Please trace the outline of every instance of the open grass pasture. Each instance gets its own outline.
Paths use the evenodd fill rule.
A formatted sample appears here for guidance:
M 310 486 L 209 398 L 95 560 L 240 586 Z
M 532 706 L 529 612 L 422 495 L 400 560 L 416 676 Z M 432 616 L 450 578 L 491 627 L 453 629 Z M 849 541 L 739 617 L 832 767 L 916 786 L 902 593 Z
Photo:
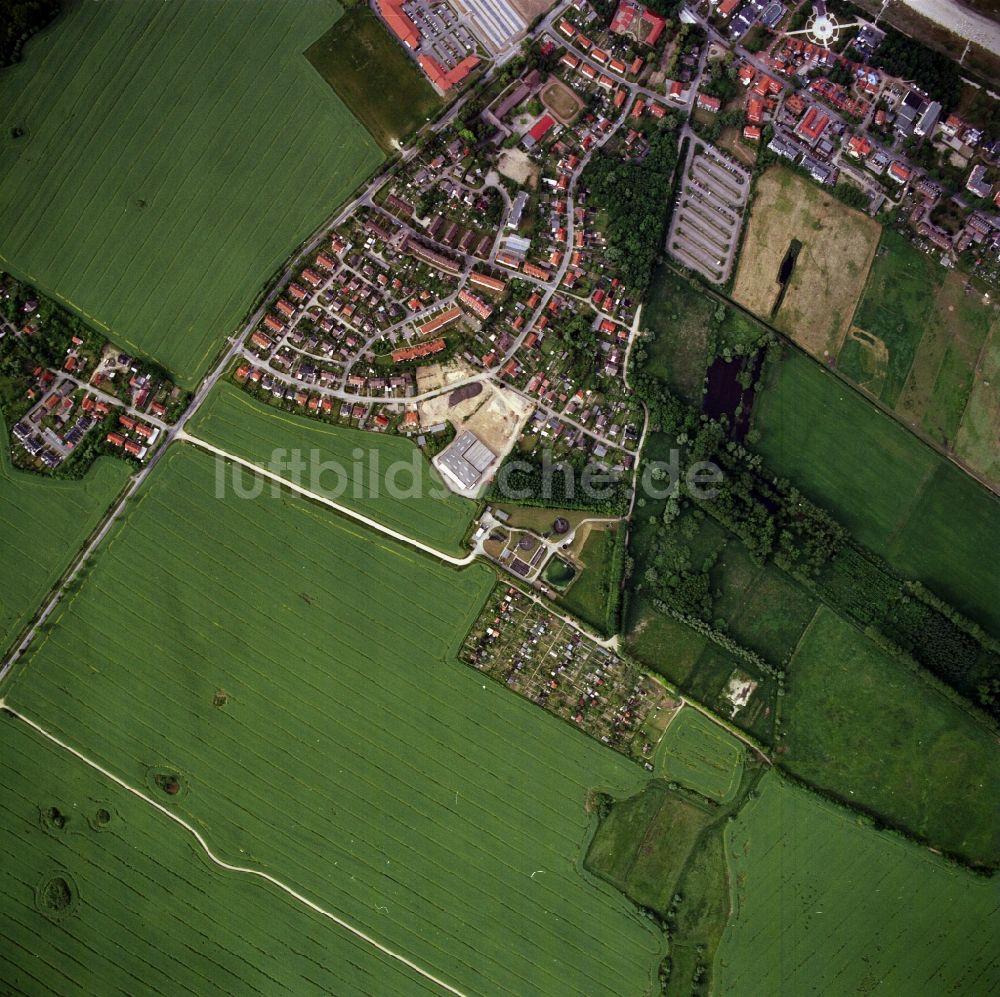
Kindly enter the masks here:
M 1000 549 L 1000 500 L 814 362 L 801 355 L 789 355 L 773 367 L 755 408 L 755 426 L 763 434 L 758 448 L 772 471 L 793 481 L 807 496 L 833 514 L 861 543 L 888 560 L 900 572 L 921 581 L 985 627 L 1000 635 L 1000 606 L 993 594 L 1000 589 L 1000 560 L 983 553 Z
M 617 599 L 620 582 L 620 563 L 617 574 L 615 570 L 615 553 L 618 542 L 618 530 L 623 527 L 613 527 L 609 529 L 590 529 L 580 551 L 580 560 L 584 567 L 567 592 L 557 600 L 559 605 L 603 633 L 610 634 L 617 629 L 611 610 Z
M 582 876 L 579 863 L 591 826 L 584 807 L 591 786 L 630 796 L 647 781 L 642 769 L 458 663 L 456 651 L 496 579 L 491 571 L 477 566 L 458 572 L 289 494 L 248 500 L 216 499 L 213 460 L 191 447 L 178 445 L 163 461 L 89 567 L 87 577 L 12 676 L 5 699 L 135 786 L 145 786 L 200 830 L 221 857 L 267 871 L 466 993 L 615 994 L 648 990 L 662 954 L 662 938 L 611 886 Z M 180 785 L 173 797 L 160 790 L 156 776 L 170 773 Z
M 800 777 L 907 828 L 939 847 L 984 864 L 1000 863 L 1000 831 L 996 819 L 996 801 L 1000 792 L 1000 746 L 994 736 L 924 679 L 884 653 L 860 631 L 823 607 L 806 633 L 789 666 L 788 692 L 784 699 L 783 720 L 786 731 L 782 764 Z
M 184 0 L 168 3 L 110 1 L 72 4 L 52 28 L 26 48 L 22 62 L 0 74 L 0 264 L 79 312 L 119 343 L 157 358 L 184 386 L 192 386 L 250 306 L 255 295 L 297 244 L 326 218 L 380 161 L 381 152 L 349 110 L 316 73 L 301 53 L 342 11 L 336 0 L 301 0 L 223 5 Z
M 99 459 L 82 481 L 49 480 L 13 469 L 5 447 L 0 457 L 0 532 L 6 568 L 0 586 L 0 654 L 24 627 L 128 479 L 128 468 L 122 461 Z M 0 418 L 0 432 L 6 440 L 6 427 Z
M 1000 437 L 1000 392 L 996 389 L 1000 381 L 1000 324 L 996 324 L 993 329 L 980 357 L 968 402 L 955 441 L 956 452 L 963 461 L 977 472 L 985 476 L 992 484 L 1000 486 L 1000 448 L 996 445 Z
M 720 803 L 730 802 L 735 796 L 741 781 L 745 749 L 731 734 L 693 707 L 686 707 L 672 720 L 659 745 L 656 758 L 658 774 Z
M 221 870 L 211 864 L 190 833 L 19 721 L 1 718 L 0 737 L 4 762 L 0 776 L 0 841 L 5 857 L 5 886 L 0 898 L 4 943 L 0 948 L 0 973 L 9 992 L 69 995 L 83 993 L 206 994 L 323 992 L 359 996 L 377 991 L 405 994 L 440 994 L 440 990 L 420 975 L 261 880 Z M 53 808 L 66 823 L 59 829 Z
M 994 470 L 995 445 L 991 454 L 982 453 L 974 443 L 966 447 L 960 431 L 975 393 L 988 380 L 988 344 L 999 325 L 996 307 L 961 273 L 943 270 L 934 258 L 921 253 L 902 234 L 886 229 L 851 331 L 837 361 L 840 371 L 889 406 L 906 423 L 923 432 L 989 478 Z M 978 410 L 968 416 L 971 427 L 979 421 Z M 981 407 L 984 392 L 978 391 L 977 410 Z
M 244 459 L 289 478 L 297 478 L 297 483 L 416 539 L 450 553 L 461 553 L 461 542 L 476 510 L 475 502 L 450 493 L 437 472 L 412 441 L 324 423 L 271 408 L 228 383 L 220 383 L 202 406 L 188 427 L 192 435 Z M 275 451 L 286 457 L 296 450 L 306 464 L 296 473 L 288 463 L 279 468 L 274 462 Z M 401 469 L 394 478 L 390 469 L 394 467 Z M 409 495 L 412 482 L 420 483 Z M 399 490 L 389 491 L 393 481 Z
M 738 997 L 749 994 L 902 994 L 925 997 L 947 994 L 988 994 L 1000 989 L 1000 963 L 996 958 L 996 938 L 1000 930 L 1000 883 L 948 865 L 914 844 L 860 825 L 854 816 L 771 773 L 763 779 L 758 793 L 725 828 L 726 846 L 735 891 L 732 915 L 714 962 L 714 993 Z
M 849 208 L 808 180 L 777 166 L 759 177 L 732 296 L 757 315 L 770 320 L 814 356 L 837 355 L 849 327 L 879 241 L 880 225 L 861 212 Z M 770 318 L 780 293 L 779 272 L 793 239 L 802 243 L 784 298 L 776 315 Z
M 359 121 L 365 126 L 386 153 L 397 149 L 396 143 L 437 113 L 442 103 L 423 74 L 365 3 L 350 8 L 326 33 L 305 50 L 305 56 Z
M 669 790 L 662 781 L 649 784 L 643 792 L 615 803 L 594 837 L 586 858 L 586 868 L 612 883 L 639 903 L 657 911 L 666 911 L 689 856 L 703 832 L 715 818 L 707 803 Z
M 647 360 L 641 371 L 662 380 L 672 391 L 689 403 L 700 405 L 708 360 L 708 332 L 715 305 L 706 294 L 696 292 L 689 282 L 676 274 L 667 265 L 661 265 L 654 273 L 642 314 L 643 326 L 653 334 L 651 339 L 641 341 L 647 351 Z

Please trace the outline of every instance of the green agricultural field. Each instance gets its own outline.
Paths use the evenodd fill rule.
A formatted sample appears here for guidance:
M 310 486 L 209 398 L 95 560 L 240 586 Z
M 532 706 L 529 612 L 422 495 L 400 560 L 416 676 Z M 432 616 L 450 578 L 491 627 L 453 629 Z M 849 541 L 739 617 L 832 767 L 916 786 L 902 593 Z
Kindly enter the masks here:
M 937 846 L 985 864 L 1000 863 L 1000 831 L 996 819 L 996 801 L 1000 793 L 1000 749 L 994 736 L 919 675 L 885 654 L 861 632 L 823 606 L 806 633 L 789 666 L 788 692 L 783 701 L 784 749 L 780 762 L 801 778 L 912 830 Z
M 0 947 L 0 974 L 8 992 L 65 995 L 84 993 L 186 993 L 209 994 L 319 992 L 363 995 L 377 991 L 407 994 L 441 993 L 430 981 L 260 879 L 224 871 L 213 866 L 188 832 L 21 722 L 0 719 L 0 742 L 4 763 L 0 780 L 0 842 L 5 856 L 5 888 L 0 895 L 0 918 L 4 926 L 4 945 Z
M 745 749 L 735 738 L 722 727 L 692 707 L 683 708 L 669 725 L 657 749 L 656 764 L 657 774 L 721 803 L 732 801 L 740 785 Z
M 1000 988 L 1000 963 L 996 958 L 996 939 L 1000 931 L 1000 883 L 949 865 L 902 839 L 862 826 L 854 816 L 771 774 L 765 777 L 756 799 L 750 800 L 726 831 L 726 845 L 735 892 L 733 914 L 715 958 L 715 993 L 737 997 L 750 994 L 906 994 L 912 997 L 935 997 L 942 994 L 989 994 Z
M 305 56 L 373 136 L 385 152 L 393 152 L 398 143 L 440 110 L 441 102 L 421 71 L 365 3 L 349 9 L 327 33 L 315 41 L 305 52 Z
M 598 530 L 589 531 L 580 555 L 584 568 L 565 595 L 561 596 L 558 601 L 561 606 L 604 634 L 612 634 L 617 628 L 612 611 L 617 601 L 620 582 L 620 568 L 615 572 L 615 554 L 617 543 L 617 529 Z
M 107 458 L 98 460 L 82 481 L 48 480 L 12 468 L 7 450 L 4 446 L 0 458 L 0 534 L 7 569 L 0 587 L 0 643 L 4 650 L 27 623 L 128 479 L 129 468 L 123 462 Z M 7 429 L 0 417 L 0 434 L 7 439 Z
M 586 866 L 590 871 L 612 883 L 643 906 L 663 912 L 667 910 L 688 858 L 702 833 L 715 818 L 707 803 L 669 790 L 662 781 L 649 784 L 643 792 L 614 804 L 602 822 L 587 854 Z
M 771 561 L 762 566 L 754 563 L 743 543 L 732 537 L 726 544 L 711 572 L 713 591 L 719 594 L 713 607 L 713 615 L 726 621 L 728 635 L 777 666 L 791 653 L 816 610 L 817 602 L 802 586 Z
M 86 579 L 12 675 L 3 693 L 10 706 L 36 719 L 136 787 L 144 787 L 200 830 L 220 857 L 268 872 L 466 993 L 619 994 L 647 991 L 663 953 L 662 937 L 615 889 L 580 875 L 579 860 L 591 825 L 584 808 L 591 787 L 630 796 L 647 782 L 644 770 L 458 663 L 455 652 L 495 582 L 493 571 L 477 566 L 458 572 L 293 495 L 217 499 L 213 460 L 190 446 L 177 446 L 168 454 L 90 565 Z M 160 787 L 174 779 L 180 792 L 170 796 Z
M 158 3 L 147 0 L 106 0 L 100 3 L 73 3 L 50 30 L 26 48 L 23 62 L 0 73 L 0 265 L 78 311 L 117 342 L 158 359 L 185 386 L 192 387 L 270 277 L 301 240 L 324 221 L 382 158 L 374 141 L 301 54 L 342 13 L 336 0 L 290 0 L 221 6 L 192 0 Z
M 272 460 L 276 449 L 284 456 L 297 449 L 306 464 L 296 482 L 407 535 L 451 553 L 462 553 L 461 542 L 477 508 L 474 502 L 449 492 L 438 474 L 412 441 L 401 437 L 380 435 L 330 424 L 270 408 L 229 383 L 222 383 L 212 392 L 188 426 L 191 434 L 239 457 L 295 480 L 296 475 L 288 465 L 279 470 Z M 402 468 L 392 480 L 399 486 L 396 495 L 390 494 L 385 472 L 394 465 Z M 411 484 L 419 478 L 424 494 L 410 494 Z
M 1000 382 L 1000 325 L 996 325 L 981 354 L 972 390 L 956 437 L 955 448 L 960 457 L 995 486 L 1000 486 L 1000 454 L 996 442 L 1000 437 L 1000 394 L 995 386 Z
M 773 368 L 756 407 L 755 426 L 763 434 L 758 448 L 770 469 L 799 486 L 806 495 L 832 513 L 864 545 L 887 559 L 898 571 L 921 580 L 965 614 L 1000 635 L 1000 604 L 993 596 L 1000 586 L 1000 559 L 983 556 L 983 552 L 1000 549 L 1000 504 L 994 496 L 817 364 L 798 354 L 791 354 Z

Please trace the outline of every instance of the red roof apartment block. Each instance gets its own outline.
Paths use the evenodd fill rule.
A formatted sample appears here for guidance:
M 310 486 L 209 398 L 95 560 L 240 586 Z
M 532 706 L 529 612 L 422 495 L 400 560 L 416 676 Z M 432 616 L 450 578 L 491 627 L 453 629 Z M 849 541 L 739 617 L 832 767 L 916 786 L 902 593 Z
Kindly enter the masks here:
M 421 42 L 421 35 L 415 24 L 404 11 L 402 0 L 376 0 L 376 7 L 392 33 L 409 49 L 414 50 L 418 48 Z

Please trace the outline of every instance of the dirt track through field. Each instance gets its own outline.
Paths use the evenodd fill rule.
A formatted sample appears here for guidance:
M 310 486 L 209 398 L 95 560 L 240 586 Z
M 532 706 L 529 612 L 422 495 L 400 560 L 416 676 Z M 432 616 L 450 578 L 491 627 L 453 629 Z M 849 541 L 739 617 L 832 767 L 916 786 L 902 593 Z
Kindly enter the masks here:
M 338 925 L 391 958 L 406 966 L 424 978 L 457 997 L 468 997 L 465 993 L 435 976 L 404 956 L 392 950 L 336 915 L 315 903 L 274 877 L 262 871 L 229 863 L 215 855 L 202 835 L 195 828 L 161 804 L 127 783 L 92 759 L 63 741 L 30 718 L 18 712 L 0 699 L 0 708 L 5 709 L 46 739 L 72 755 L 123 789 L 134 795 L 189 832 L 197 841 L 209 859 L 217 866 L 227 871 L 256 877 L 267 881 L 313 911 Z

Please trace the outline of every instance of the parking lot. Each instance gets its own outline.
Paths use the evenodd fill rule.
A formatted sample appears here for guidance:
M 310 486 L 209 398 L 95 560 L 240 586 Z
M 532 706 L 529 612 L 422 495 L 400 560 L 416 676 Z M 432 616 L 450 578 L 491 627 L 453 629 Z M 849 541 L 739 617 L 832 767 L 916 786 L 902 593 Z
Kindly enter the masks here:
M 476 41 L 470 30 L 455 11 L 442 0 L 414 0 L 406 5 L 406 11 L 422 35 L 421 51 L 432 56 L 443 65 L 449 68 L 476 51 Z
M 747 170 L 713 147 L 696 141 L 685 168 L 668 238 L 668 251 L 679 262 L 701 274 L 713 283 L 722 284 L 728 280 L 736 257 L 745 208 L 750 188 L 750 176 Z

